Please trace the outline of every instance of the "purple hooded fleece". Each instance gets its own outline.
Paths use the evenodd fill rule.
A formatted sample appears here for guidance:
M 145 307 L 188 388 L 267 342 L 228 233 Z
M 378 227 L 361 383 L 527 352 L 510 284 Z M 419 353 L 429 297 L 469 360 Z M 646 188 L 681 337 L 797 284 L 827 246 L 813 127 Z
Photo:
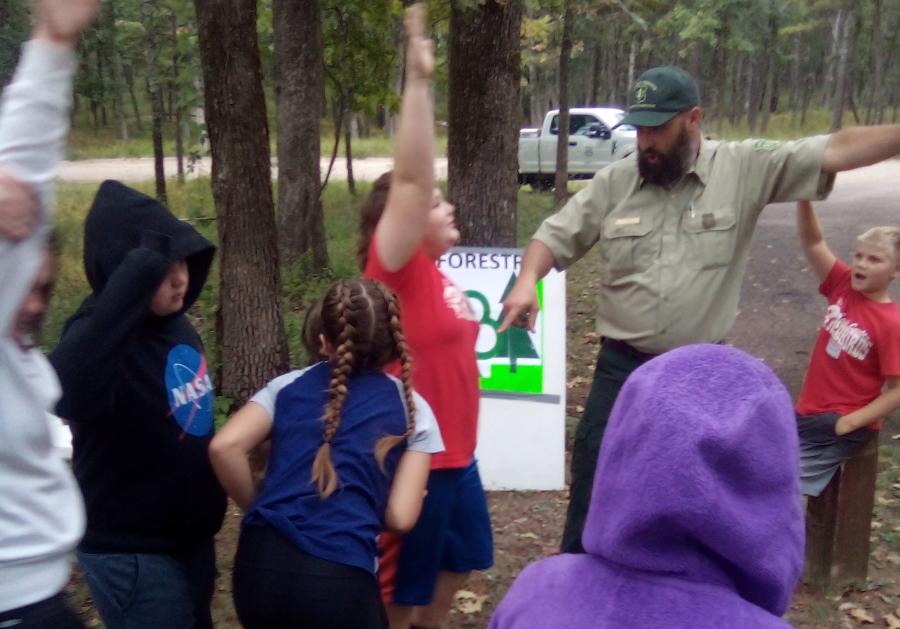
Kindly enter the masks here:
M 491 629 L 638 629 L 769 628 L 790 626 L 782 618 L 802 568 L 804 533 L 798 477 L 798 441 L 791 399 L 775 375 L 760 361 L 737 349 L 718 345 L 695 345 L 673 350 L 644 364 L 631 375 L 618 396 L 602 443 L 583 540 L 587 555 L 562 554 L 533 563 L 521 573 L 491 618 Z

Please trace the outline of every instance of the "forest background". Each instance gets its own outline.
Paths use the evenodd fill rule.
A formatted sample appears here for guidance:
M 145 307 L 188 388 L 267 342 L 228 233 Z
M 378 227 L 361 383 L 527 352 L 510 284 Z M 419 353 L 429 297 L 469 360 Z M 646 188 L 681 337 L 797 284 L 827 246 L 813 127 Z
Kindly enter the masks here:
M 105 0 L 97 24 L 81 37 L 69 159 L 155 157 L 156 181 L 137 187 L 166 201 L 174 211 L 220 245 L 217 266 L 191 315 L 202 333 L 215 371 L 220 419 L 270 378 L 305 360 L 298 337 L 305 307 L 331 279 L 358 273 L 354 261 L 357 208 L 369 185 L 353 177 L 353 159 L 390 155 L 403 78 L 402 0 Z M 437 60 L 434 91 L 439 151 L 449 158 L 448 178 L 440 183 L 456 206 L 464 245 L 522 246 L 542 218 L 555 209 L 578 184 L 557 185 L 555 193 L 531 191 L 516 185 L 518 129 L 539 125 L 547 109 L 591 105 L 626 106 L 628 88 L 644 68 L 673 62 L 697 77 L 705 112 L 705 134 L 723 138 L 766 137 L 784 140 L 852 125 L 897 122 L 900 108 L 900 0 L 433 0 L 427 4 Z M 59 226 L 64 248 L 61 275 L 45 338 L 51 348 L 64 321 L 88 291 L 81 267 L 81 226 L 96 185 L 61 184 Z M 30 25 L 28 0 L 0 0 L 0 86 L 9 80 Z M 212 154 L 213 177 L 184 181 L 196 159 Z M 894 522 L 879 537 L 900 564 L 900 535 Z M 893 497 L 900 489 L 892 453 L 880 489 Z M 338 155 L 347 159 L 347 180 L 334 181 L 329 165 Z M 591 374 L 569 371 L 576 395 Z M 564 155 L 560 155 L 557 183 L 567 181 Z M 166 172 L 162 157 L 177 156 L 175 172 Z M 582 399 L 572 394 L 569 415 L 576 416 Z M 566 124 L 561 124 L 561 146 L 565 146 Z M 580 286 L 570 286 L 570 295 L 582 295 Z

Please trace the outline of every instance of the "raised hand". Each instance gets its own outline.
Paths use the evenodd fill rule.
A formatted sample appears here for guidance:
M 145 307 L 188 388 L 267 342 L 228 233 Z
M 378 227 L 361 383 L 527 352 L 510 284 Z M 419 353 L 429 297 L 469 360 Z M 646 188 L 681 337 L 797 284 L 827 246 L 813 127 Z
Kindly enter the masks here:
M 5 171 L 0 168 L 0 238 L 17 241 L 21 240 L 29 236 L 37 223 L 38 207 L 38 200 L 31 185 L 14 178 Z
M 407 76 L 412 79 L 426 79 L 430 78 L 434 70 L 433 42 L 425 34 L 426 11 L 423 3 L 417 3 L 407 8 L 404 21 L 407 38 Z
M 56 43 L 67 45 L 73 45 L 79 34 L 93 22 L 101 0 L 33 0 L 34 12 L 38 19 L 34 37 L 48 39 Z

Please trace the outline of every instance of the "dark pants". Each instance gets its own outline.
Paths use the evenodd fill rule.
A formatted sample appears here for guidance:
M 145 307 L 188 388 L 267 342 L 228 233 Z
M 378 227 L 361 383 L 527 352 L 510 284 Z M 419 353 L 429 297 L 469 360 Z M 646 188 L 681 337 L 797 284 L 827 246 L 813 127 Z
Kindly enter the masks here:
M 181 629 L 212 629 L 213 625 L 210 610 L 216 575 L 215 543 L 211 540 L 195 550 L 177 555 L 166 554 L 90 553 L 78 551 L 78 559 L 96 606 L 107 629 L 156 629 L 160 627 L 171 627 Z
M 560 550 L 565 553 L 583 553 L 582 534 L 590 503 L 596 465 L 603 435 L 614 403 L 623 384 L 630 374 L 642 364 L 651 359 L 653 355 L 640 352 L 619 341 L 604 340 L 598 357 L 590 392 L 586 403 L 584 412 L 576 430 L 573 447 L 571 465 L 570 499 Z
M 12 610 L 0 612 L 0 626 L 18 629 L 84 629 L 84 625 L 67 604 L 62 593 L 58 593 L 50 598 Z
M 388 625 L 375 575 L 355 567 L 321 559 L 303 552 L 269 526 L 245 526 L 241 533 L 234 566 L 233 591 L 235 606 L 240 622 L 248 629 L 386 629 Z

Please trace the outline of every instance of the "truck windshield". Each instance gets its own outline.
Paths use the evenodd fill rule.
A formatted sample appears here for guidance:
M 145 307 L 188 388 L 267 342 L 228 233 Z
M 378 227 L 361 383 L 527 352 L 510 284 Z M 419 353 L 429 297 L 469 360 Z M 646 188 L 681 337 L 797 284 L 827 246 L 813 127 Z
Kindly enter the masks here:
M 615 113 L 615 123 L 617 124 L 625 117 L 625 113 L 624 112 L 620 113 Z M 629 130 L 634 131 L 635 127 L 631 125 L 625 124 L 626 125 L 621 125 L 616 128 L 622 130 Z

